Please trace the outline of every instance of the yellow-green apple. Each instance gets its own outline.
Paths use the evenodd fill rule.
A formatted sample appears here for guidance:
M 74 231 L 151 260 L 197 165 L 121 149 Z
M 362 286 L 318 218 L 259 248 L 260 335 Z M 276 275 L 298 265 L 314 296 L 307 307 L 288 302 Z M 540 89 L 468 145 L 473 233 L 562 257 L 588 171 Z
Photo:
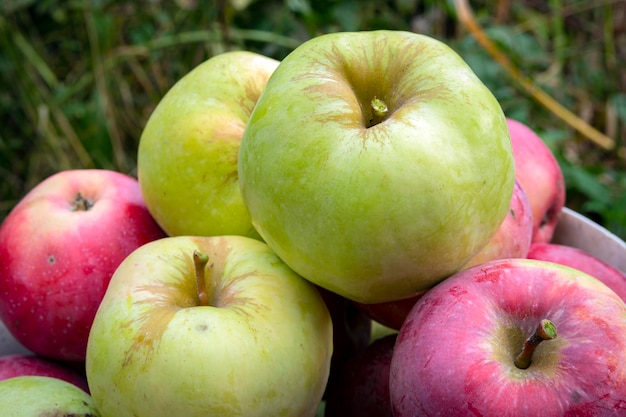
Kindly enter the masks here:
M 243 136 L 239 157 L 240 183 L 244 200 L 259 234 L 293 270 L 322 287 L 359 302 L 373 303 L 405 298 L 431 286 L 457 271 L 489 241 L 507 214 L 514 184 L 514 165 L 505 117 L 496 99 L 459 56 L 443 42 L 423 35 L 400 31 L 329 33 L 302 43 L 280 63 L 257 102 Z
M 137 154 L 138 177 L 147 206 L 159 224 L 171 236 L 185 235 L 208 236 L 231 234 L 258 237 L 242 199 L 238 183 L 237 161 L 241 138 L 253 108 L 270 75 L 278 64 L 276 60 L 248 51 L 233 51 L 214 56 L 193 69 L 174 84 L 158 104 L 148 121 L 141 135 Z
M 389 392 L 389 376 L 391 360 L 397 334 L 390 334 L 374 341 L 363 350 L 351 357 L 338 371 L 337 383 L 330 386 L 327 395 L 325 407 L 325 417 L 392 417 L 392 411 Z
M 44 376 L 56 378 L 64 380 L 73 384 L 87 392 L 89 392 L 86 378 L 84 373 L 79 373 L 77 369 L 69 366 L 65 363 L 49 359 L 38 355 L 23 353 L 16 353 L 12 354 L 7 354 L 0 356 L 0 381 L 11 378 L 30 375 L 35 376 Z
M 60 171 L 43 180 L 25 195 L 0 225 L 0 318 L 17 341 L 34 353 L 54 359 L 80 362 L 84 361 L 89 329 L 112 274 L 122 260 L 135 249 L 145 243 L 166 236 L 146 208 L 138 182 L 134 177 L 110 170 L 78 170 Z
M 553 262 L 575 268 L 597 278 L 608 286 L 619 295 L 622 299 L 626 301 L 626 273 L 614 267 L 588 252 L 582 249 L 562 244 L 550 243 L 542 243 L 538 242 L 531 245 L 527 258 Z
M 399 332 L 394 349 L 390 371 L 390 395 L 394 416 L 442 416 L 451 417 L 472 415 L 513 417 L 548 416 L 598 416 L 623 415 L 626 411 L 626 304 L 614 291 L 597 279 L 576 269 L 550 262 L 526 259 L 506 259 L 492 261 L 461 271 L 432 288 L 416 303 Z
M 332 324 L 330 314 L 317 288 L 288 268 L 266 244 L 253 238 L 238 236 L 206 237 L 177 236 L 146 244 L 130 255 L 117 269 L 96 315 L 89 339 L 86 362 L 86 371 L 91 393 L 103 417 L 212 416 L 286 416 L 314 416 L 327 383 L 332 353 Z
M 64 380 L 52 377 L 27 375 L 0 381 L 0 408 L 3 416 L 20 417 L 97 417 L 101 416 L 90 395 L 76 386 Z
M 462 269 L 466 269 L 473 266 L 493 260 L 509 258 L 526 258 L 530 249 L 533 229 L 533 221 L 531 209 L 526 195 L 518 180 L 515 180 L 514 189 L 510 204 L 509 212 L 488 244 L 475 255 L 471 259 Z M 356 303 L 356 305 L 372 319 L 394 329 L 399 330 L 406 317 L 415 303 L 426 291 L 422 291 L 411 297 L 399 300 L 372 304 Z
M 566 193 L 563 173 L 555 156 L 551 150 L 532 128 L 521 122 L 507 117 L 507 123 L 511 140 L 516 171 L 516 177 L 526 192 L 533 215 L 533 242 L 547 242 L 551 241 L 561 211 L 565 203 Z

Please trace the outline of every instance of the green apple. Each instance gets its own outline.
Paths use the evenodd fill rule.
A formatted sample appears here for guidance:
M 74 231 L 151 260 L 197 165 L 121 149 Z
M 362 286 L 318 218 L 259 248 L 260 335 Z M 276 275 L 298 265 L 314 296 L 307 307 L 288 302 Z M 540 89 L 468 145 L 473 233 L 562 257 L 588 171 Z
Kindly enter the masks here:
M 325 288 L 359 302 L 374 303 L 406 298 L 437 283 L 457 271 L 490 240 L 507 214 L 514 187 L 514 164 L 506 120 L 499 103 L 458 54 L 441 41 L 422 35 L 397 30 L 325 34 L 301 44 L 278 65 L 256 105 L 242 139 L 239 157 L 240 187 L 257 232 L 295 272 Z
M 18 417 L 60 417 L 64 416 L 79 417 L 99 417 L 100 415 L 91 396 L 80 388 L 69 382 L 53 377 L 27 375 L 29 376 L 20 376 L 0 381 L 0 408 L 3 416 Z
M 317 288 L 287 267 L 265 243 L 252 238 L 240 236 L 208 237 L 177 236 L 165 238 L 143 246 L 131 254 L 116 271 L 94 320 L 87 348 L 86 371 L 92 395 L 103 417 L 242 416 L 314 416 L 323 394 L 329 376 L 332 351 L 332 324 L 329 312 Z
M 158 104 L 148 121 L 141 135 L 137 155 L 138 177 L 147 207 L 161 227 L 171 236 L 184 235 L 214 236 L 231 234 L 258 237 L 251 223 L 249 214 L 242 200 L 238 183 L 237 160 L 241 138 L 253 108 L 270 75 L 279 63 L 275 60 L 252 52 L 236 51 L 213 56 L 177 81 Z

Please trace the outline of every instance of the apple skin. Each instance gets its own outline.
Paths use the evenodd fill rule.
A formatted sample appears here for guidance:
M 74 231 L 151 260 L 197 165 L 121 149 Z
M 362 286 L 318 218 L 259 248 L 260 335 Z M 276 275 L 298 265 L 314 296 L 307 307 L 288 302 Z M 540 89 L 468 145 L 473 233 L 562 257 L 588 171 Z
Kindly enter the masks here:
M 526 194 L 518 181 L 516 180 L 508 214 L 488 244 L 475 255 L 463 268 L 464 269 L 493 260 L 509 258 L 526 258 L 531 245 L 533 226 L 533 219 L 529 203 Z M 359 308 L 371 319 L 391 328 L 399 330 L 413 306 L 427 290 L 405 299 L 387 302 L 370 304 L 356 303 Z
M 177 81 L 161 100 L 150 117 L 141 135 L 137 154 L 138 177 L 147 206 L 159 224 L 170 236 L 187 235 L 214 236 L 231 234 L 258 237 L 251 223 L 250 216 L 242 200 L 238 182 L 237 161 L 241 138 L 251 112 L 269 77 L 278 64 L 276 60 L 247 51 L 232 51 L 213 56 Z
M 329 389 L 325 407 L 325 417 L 392 417 L 392 411 L 389 393 L 389 374 L 392 355 L 396 337 L 394 333 L 374 341 L 363 350 L 357 353 L 341 367 L 338 373 L 337 382 Z
M 87 393 L 73 384 L 58 378 L 43 376 L 26 375 L 0 381 L 0 408 L 4 416 L 19 417 L 42 417 L 47 416 L 52 417 L 59 416 L 82 417 L 100 417 L 100 414 L 94 403 L 93 398 Z
M 94 169 L 61 171 L 43 180 L 24 196 L 0 225 L 0 318 L 17 341 L 34 353 L 56 360 L 84 362 L 89 329 L 112 274 L 123 259 L 135 249 L 145 243 L 166 236 L 146 208 L 137 179 L 118 172 Z M 79 194 L 92 205 L 87 210 L 75 209 L 75 201 Z
M 528 125 L 510 118 L 506 118 L 511 140 L 516 170 L 516 177 L 526 192 L 533 215 L 533 242 L 550 242 L 552 238 L 561 211 L 565 203 L 566 197 L 565 183 L 562 171 L 553 153 L 543 140 Z
M 8 354 L 0 356 L 0 381 L 20 376 L 25 376 L 29 375 L 36 376 L 44 376 L 58 378 L 73 384 L 88 393 L 89 389 L 85 375 L 81 374 L 75 369 L 61 362 L 51 360 L 37 355 L 29 354 Z
M 575 268 L 588 274 L 598 279 L 604 283 L 619 295 L 622 299 L 626 301 L 626 274 L 587 252 L 581 249 L 562 244 L 550 243 L 535 243 L 531 245 L 527 258 L 553 262 Z
M 603 416 L 624 414 L 626 407 L 626 306 L 617 294 L 599 280 L 575 269 L 549 262 L 525 259 L 509 259 L 492 261 L 463 271 L 437 285 L 417 302 L 399 332 L 392 359 L 390 373 L 390 394 L 394 416 L 466 416 L 470 411 L 473 415 L 516 416 Z M 539 344 L 529 368 L 521 370 L 514 365 L 514 359 L 541 319 L 550 319 L 557 327 L 557 338 Z
M 496 232 L 487 245 L 476 254 L 472 258 L 463 268 L 464 269 L 493 260 L 509 258 L 526 258 L 531 245 L 534 224 L 532 212 L 527 195 L 520 182 L 516 179 L 513 193 L 510 204 L 509 212 Z
M 459 56 L 445 44 L 427 36 L 399 31 L 328 33 L 301 44 L 279 64 L 258 101 L 242 138 L 239 160 L 240 186 L 257 232 L 294 271 L 318 285 L 354 301 L 366 303 L 383 302 L 405 298 L 431 286 L 455 272 L 488 242 L 506 216 L 514 184 L 514 163 L 504 115 L 496 99 Z M 388 111 L 378 124 L 370 102 L 375 98 L 386 102 Z
M 114 275 L 94 321 L 88 344 L 86 371 L 92 395 L 103 417 L 184 416 L 314 416 L 327 383 L 333 346 L 331 316 L 316 287 L 290 270 L 266 244 L 255 239 L 241 236 L 207 237 L 180 236 L 163 239 L 140 247 L 122 263 Z M 200 306 L 192 256 L 195 249 L 209 256 L 206 283 L 210 306 Z

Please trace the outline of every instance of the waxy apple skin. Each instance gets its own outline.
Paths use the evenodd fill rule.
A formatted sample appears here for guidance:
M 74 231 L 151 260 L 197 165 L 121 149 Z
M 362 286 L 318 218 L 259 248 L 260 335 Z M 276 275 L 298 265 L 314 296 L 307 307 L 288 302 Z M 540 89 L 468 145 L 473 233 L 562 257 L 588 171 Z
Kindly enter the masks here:
M 251 223 L 250 216 L 242 200 L 238 182 L 237 161 L 241 138 L 251 112 L 269 77 L 278 64 L 276 60 L 247 51 L 234 51 L 213 56 L 189 72 L 172 87 L 158 104 L 142 132 L 137 154 L 138 176 L 147 206 L 156 220 L 170 236 L 187 235 L 204 236 L 231 235 L 258 236 Z
M 437 285 L 418 301 L 398 333 L 390 370 L 390 393 L 394 416 L 466 416 L 471 409 L 472 415 L 496 416 L 605 416 L 622 415 L 626 409 L 626 305 L 616 294 L 600 281 L 575 269 L 553 263 L 526 259 L 494 261 L 465 270 Z M 557 327 L 557 338 L 539 344 L 529 368 L 520 370 L 513 363 L 524 342 L 542 319 L 551 320 Z
M 514 169 L 511 147 L 504 116 L 497 100 L 455 52 L 443 43 L 425 36 L 401 31 L 375 31 L 324 35 L 303 43 L 280 63 L 258 101 L 243 136 L 239 157 L 240 186 L 257 232 L 293 270 L 314 283 L 355 301 L 371 303 L 405 298 L 429 287 L 460 269 L 493 235 L 507 213 L 513 189 Z M 370 103 L 374 98 L 385 101 L 389 110 L 386 116 L 376 116 Z
M 510 135 L 516 169 L 516 177 L 526 192 L 533 215 L 533 235 L 532 242 L 550 242 L 555 231 L 560 213 L 565 203 L 566 196 L 565 183 L 562 171 L 555 156 L 545 142 L 528 125 L 507 117 L 507 124 Z
M 135 249 L 145 243 L 166 236 L 146 208 L 137 180 L 120 172 L 93 169 L 61 171 L 42 181 L 23 198 L 0 225 L 0 318 L 15 338 L 30 351 L 46 357 L 66 361 L 83 362 L 91 323 L 111 277 L 120 262 Z M 75 201 L 79 195 L 89 201 L 87 209 L 76 208 Z
M 619 295 L 626 302 L 626 273 L 619 270 L 589 253 L 581 249 L 561 244 L 537 242 L 531 245 L 527 258 L 534 259 L 558 263 L 564 265 L 580 270 L 600 280 Z
M 0 408 L 3 416 L 20 417 L 101 417 L 95 405 L 93 399 L 89 394 L 72 384 L 61 379 L 51 377 L 30 375 L 22 376 L 0 381 Z
M 75 369 L 62 362 L 55 361 L 33 354 L 7 354 L 0 357 L 0 381 L 20 376 L 45 376 L 60 379 L 73 384 L 88 393 L 89 391 L 86 378 L 84 373 L 80 373 Z
M 130 255 L 120 266 L 113 277 L 94 321 L 89 340 L 86 367 L 90 390 L 103 417 L 216 416 L 314 416 L 327 382 L 332 352 L 332 325 L 329 313 L 316 287 L 290 270 L 267 245 L 253 238 L 229 236 L 225 237 L 171 237 L 147 244 Z M 195 249 L 209 256 L 206 281 L 210 306 L 199 306 L 192 254 Z

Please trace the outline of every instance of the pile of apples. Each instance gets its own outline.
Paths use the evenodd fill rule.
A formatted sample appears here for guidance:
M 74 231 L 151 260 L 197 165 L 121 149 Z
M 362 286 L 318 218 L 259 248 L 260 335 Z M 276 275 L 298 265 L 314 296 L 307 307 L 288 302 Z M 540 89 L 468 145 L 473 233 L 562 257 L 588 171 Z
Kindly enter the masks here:
M 43 181 L 24 197 L 0 225 L 0 320 L 27 352 L 0 356 L 0 409 L 22 416 L 63 415 L 115 417 L 202 416 L 519 416 L 597 416 L 626 414 L 626 274 L 583 250 L 551 242 L 566 200 L 563 175 L 553 153 L 530 127 L 504 116 L 498 101 L 454 51 L 439 40 L 406 31 L 377 31 L 325 34 L 304 43 L 280 62 L 245 50 L 215 55 L 179 80 L 159 103 L 145 127 L 138 147 L 138 179 L 110 170 L 64 170 Z

